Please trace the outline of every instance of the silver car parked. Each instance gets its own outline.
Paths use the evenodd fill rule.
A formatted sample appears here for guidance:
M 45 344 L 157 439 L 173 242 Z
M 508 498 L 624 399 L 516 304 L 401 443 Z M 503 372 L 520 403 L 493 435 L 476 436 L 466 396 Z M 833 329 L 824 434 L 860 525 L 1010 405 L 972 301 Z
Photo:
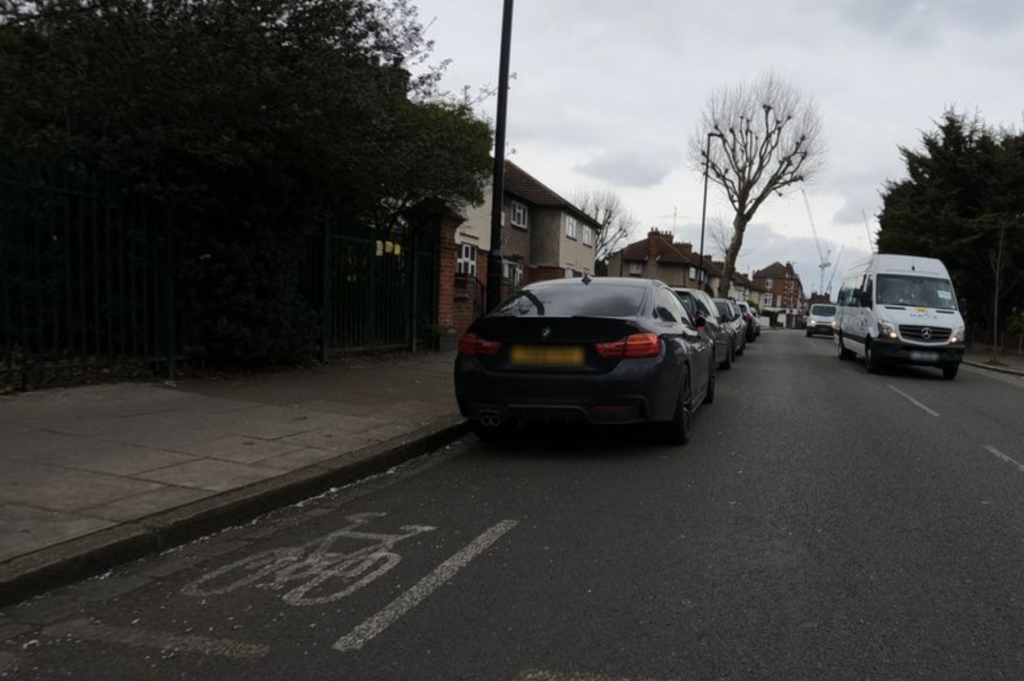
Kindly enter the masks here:
M 711 297 L 703 291 L 694 288 L 675 287 L 671 288 L 693 319 L 699 317 L 705 321 L 705 331 L 715 342 L 715 357 L 719 368 L 727 370 L 731 368 L 734 356 L 731 334 L 718 320 L 719 315 L 716 307 Z
M 717 298 L 713 300 L 719 316 L 719 321 L 723 327 L 727 328 L 731 337 L 732 347 L 732 357 L 741 357 L 745 349 L 746 339 L 746 323 L 736 303 L 729 299 Z

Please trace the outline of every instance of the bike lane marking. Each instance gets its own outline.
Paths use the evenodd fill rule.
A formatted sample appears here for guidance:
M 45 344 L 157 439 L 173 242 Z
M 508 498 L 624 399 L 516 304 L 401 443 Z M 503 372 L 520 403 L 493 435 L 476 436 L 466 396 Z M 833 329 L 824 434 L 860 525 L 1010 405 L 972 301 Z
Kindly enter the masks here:
M 424 532 L 434 531 L 436 527 L 419 525 L 401 526 L 402 533 L 392 534 L 362 532 L 355 530 L 384 515 L 379 513 L 364 513 L 347 516 L 348 525 L 300 546 L 271 549 L 253 554 L 204 574 L 200 579 L 183 588 L 182 593 L 192 596 L 208 596 L 228 593 L 242 587 L 278 590 L 298 581 L 282 598 L 287 603 L 295 606 L 320 605 L 339 600 L 362 588 L 393 568 L 402 558 L 391 551 L 395 544 Z M 343 590 L 326 596 L 307 597 L 307 593 L 332 578 L 347 578 L 356 580 Z M 334 545 L 340 538 L 375 543 L 352 552 L 332 551 Z M 241 569 L 247 569 L 239 579 L 222 586 L 208 586 L 207 583 Z
M 462 568 L 492 545 L 517 525 L 519 521 L 505 520 L 490 528 L 464 548 L 441 564 L 412 587 L 384 608 L 342 637 L 333 645 L 333 649 L 343 652 L 358 650 L 412 609 L 449 580 Z
M 253 659 L 265 657 L 271 649 L 268 645 L 246 643 L 232 640 L 188 635 L 181 635 L 132 627 L 119 627 L 106 625 L 85 619 L 78 619 L 46 627 L 42 632 L 46 636 L 55 638 L 70 637 L 82 640 L 104 643 L 121 644 L 139 647 L 148 647 L 179 652 L 198 653 L 203 655 Z

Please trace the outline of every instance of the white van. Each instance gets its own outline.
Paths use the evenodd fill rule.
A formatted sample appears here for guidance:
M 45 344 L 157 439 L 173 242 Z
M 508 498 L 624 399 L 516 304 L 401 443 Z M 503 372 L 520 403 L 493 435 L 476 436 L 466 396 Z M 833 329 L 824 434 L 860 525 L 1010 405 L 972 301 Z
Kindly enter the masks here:
M 845 273 L 837 304 L 835 341 L 840 359 L 851 359 L 857 354 L 863 355 L 868 373 L 875 373 L 881 364 L 887 362 L 934 366 L 941 369 L 946 380 L 955 378 L 964 353 L 965 322 L 958 308 L 957 299 L 948 273 L 942 262 L 937 259 L 903 255 L 878 254 L 849 267 Z

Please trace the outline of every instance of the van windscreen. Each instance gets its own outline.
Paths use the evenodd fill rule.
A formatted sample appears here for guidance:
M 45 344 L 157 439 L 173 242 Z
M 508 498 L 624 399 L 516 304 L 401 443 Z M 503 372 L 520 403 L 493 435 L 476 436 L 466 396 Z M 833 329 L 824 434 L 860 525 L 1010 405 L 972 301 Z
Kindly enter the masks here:
M 877 275 L 876 300 L 878 304 L 953 310 L 957 309 L 951 283 L 945 279 L 908 275 L 881 275 Z

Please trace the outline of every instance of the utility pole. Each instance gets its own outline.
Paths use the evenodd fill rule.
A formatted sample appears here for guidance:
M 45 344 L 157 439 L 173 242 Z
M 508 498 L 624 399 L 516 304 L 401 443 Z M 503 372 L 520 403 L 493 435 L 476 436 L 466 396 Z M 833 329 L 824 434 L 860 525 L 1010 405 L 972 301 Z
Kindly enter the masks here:
M 492 185 L 491 247 L 489 255 L 485 310 L 489 312 L 497 306 L 501 298 L 503 258 L 501 251 L 504 189 L 504 172 L 506 125 L 511 35 L 513 14 L 513 0 L 504 0 L 504 7 L 499 68 L 493 180 Z

